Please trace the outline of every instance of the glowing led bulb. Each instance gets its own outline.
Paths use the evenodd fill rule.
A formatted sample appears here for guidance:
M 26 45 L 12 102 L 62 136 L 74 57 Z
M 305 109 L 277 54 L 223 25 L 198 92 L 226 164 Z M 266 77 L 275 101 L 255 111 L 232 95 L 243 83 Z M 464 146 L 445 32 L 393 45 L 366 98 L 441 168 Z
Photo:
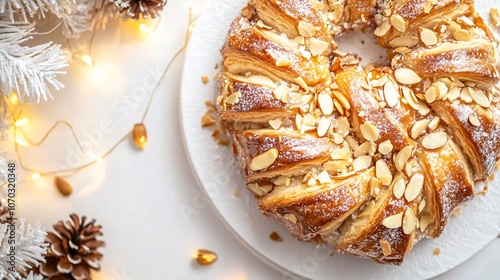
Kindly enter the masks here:
M 29 143 L 25 141 L 25 140 L 21 138 L 17 138 L 16 141 L 17 144 L 21 146 L 28 146 L 29 144 Z
M 14 93 L 13 92 L 10 98 L 11 103 L 13 104 L 17 104 L 19 100 L 16 94 Z
M 40 179 L 41 176 L 40 173 L 36 172 L 31 175 L 31 180 L 36 180 Z
M 149 33 L 148 34 L 152 32 L 145 24 L 140 24 L 139 27 L 140 30 L 145 33 Z
M 147 133 L 145 125 L 141 123 L 137 124 L 135 124 L 133 129 L 132 134 L 133 140 L 136 146 L 140 149 L 144 149 L 147 143 Z
M 201 265 L 208 265 L 214 263 L 218 258 L 217 254 L 216 253 L 209 250 L 204 249 L 200 249 L 197 251 L 196 258 L 196 262 Z
M 94 65 L 93 61 L 90 55 L 83 55 L 81 58 L 84 63 L 89 67 L 93 67 Z
M 16 120 L 15 125 L 16 126 L 20 126 L 25 125 L 28 121 L 28 119 L 27 118 L 24 118 Z

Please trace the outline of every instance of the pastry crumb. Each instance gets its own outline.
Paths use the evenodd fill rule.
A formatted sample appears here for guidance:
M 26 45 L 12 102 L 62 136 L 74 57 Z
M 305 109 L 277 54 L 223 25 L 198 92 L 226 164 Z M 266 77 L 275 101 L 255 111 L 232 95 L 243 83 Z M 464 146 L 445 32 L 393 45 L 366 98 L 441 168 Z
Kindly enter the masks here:
M 276 242 L 282 242 L 283 240 L 282 238 L 277 232 L 273 231 L 269 236 L 271 240 L 275 241 Z
M 477 196 L 482 195 L 486 195 L 488 190 L 488 185 L 485 185 L 482 190 L 476 193 L 475 195 Z
M 438 247 L 436 247 L 433 252 L 434 255 L 439 255 L 441 253 L 441 249 Z
M 209 83 L 209 79 L 208 76 L 202 76 L 201 79 L 202 83 L 205 84 Z
M 227 134 L 218 130 L 215 130 L 212 135 L 213 138 L 218 145 L 224 146 L 228 146 L 229 144 L 229 138 Z
M 456 209 L 455 210 L 452 214 L 453 217 L 457 217 L 460 216 L 462 208 L 460 207 Z
M 390 244 L 387 240 L 383 239 L 379 240 L 379 242 L 382 249 L 383 255 L 385 256 L 389 256 L 392 252 L 392 250 Z
M 490 13 L 492 20 L 494 28 L 495 27 L 499 27 L 500 25 L 500 14 L 498 8 L 492 8 L 490 9 Z
M 219 64 L 217 62 L 214 67 L 214 69 L 218 69 L 219 68 Z
M 234 196 L 235 198 L 239 198 L 240 193 L 239 188 L 235 188 L 234 191 Z
M 201 123 L 202 127 L 206 127 L 215 125 L 216 124 L 216 120 L 208 113 L 206 113 L 202 116 Z

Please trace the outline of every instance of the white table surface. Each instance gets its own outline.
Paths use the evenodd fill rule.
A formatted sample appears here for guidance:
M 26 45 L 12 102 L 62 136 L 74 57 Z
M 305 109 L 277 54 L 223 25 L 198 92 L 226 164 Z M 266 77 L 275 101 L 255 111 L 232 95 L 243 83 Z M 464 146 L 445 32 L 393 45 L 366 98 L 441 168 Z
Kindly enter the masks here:
M 24 181 L 20 183 L 18 198 L 19 214 L 30 222 L 40 221 L 47 230 L 59 219 L 66 219 L 73 212 L 94 217 L 102 224 L 106 246 L 103 250 L 102 270 L 93 276 L 94 280 L 183 279 L 283 279 L 283 275 L 247 251 L 222 223 L 197 185 L 191 172 L 182 142 L 178 108 L 183 57 L 179 57 L 169 74 L 162 82 L 145 123 L 148 129 L 149 145 L 143 152 L 137 151 L 131 141 L 122 144 L 103 162 L 86 169 L 67 179 L 75 189 L 72 196 L 63 198 L 53 186 L 53 177 L 44 177 L 36 181 Z M 25 128 L 37 140 L 57 119 L 65 119 L 71 122 L 80 136 L 87 141 L 95 154 L 102 154 L 138 121 L 146 105 L 146 99 L 140 94 L 141 90 L 150 88 L 147 81 L 156 79 L 168 60 L 182 44 L 187 22 L 188 6 L 198 7 L 203 1 L 170 0 L 166 8 L 160 28 L 146 39 L 127 35 L 128 25 L 121 23 L 122 31 L 117 32 L 112 26 L 106 31 L 97 34 L 93 52 L 96 67 L 90 69 L 73 60 L 63 80 L 67 87 L 56 95 L 53 101 L 24 109 L 29 121 Z M 86 157 L 74 155 L 75 146 L 67 130 L 61 128 L 40 148 L 23 148 L 22 152 L 27 164 L 42 169 L 85 161 Z M 468 261 L 436 279 L 498 279 L 500 274 L 500 239 L 497 239 Z M 198 247 L 216 251 L 220 259 L 211 266 L 199 266 L 192 259 Z M 4 147 L 12 159 L 12 147 L 3 142 Z M 102 122 L 111 124 L 111 129 L 99 128 Z M 29 176 L 24 171 L 19 176 Z

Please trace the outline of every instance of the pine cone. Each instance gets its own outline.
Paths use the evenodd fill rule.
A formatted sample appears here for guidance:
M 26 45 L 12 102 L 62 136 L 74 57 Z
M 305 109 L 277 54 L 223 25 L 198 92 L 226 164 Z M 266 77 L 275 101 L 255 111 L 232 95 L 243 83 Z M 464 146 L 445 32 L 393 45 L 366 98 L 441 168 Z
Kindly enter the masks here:
M 87 216 L 82 216 L 81 221 L 77 214 L 70 214 L 71 220 L 66 222 L 60 221 L 53 226 L 55 233 L 49 232 L 46 240 L 50 245 L 46 257 L 46 263 L 42 263 L 39 269 L 41 274 L 47 277 L 45 279 L 56 280 L 90 279 L 90 269 L 100 270 L 99 260 L 104 256 L 96 250 L 106 244 L 102 241 L 95 239 L 103 235 L 101 231 L 101 226 L 95 225 L 95 219 L 85 224 Z
M 167 0 L 114 0 L 115 5 L 119 8 L 119 13 L 125 13 L 125 18 L 139 19 L 142 14 L 142 18 L 147 18 L 151 17 L 153 18 L 157 17 L 159 13 L 167 3 Z

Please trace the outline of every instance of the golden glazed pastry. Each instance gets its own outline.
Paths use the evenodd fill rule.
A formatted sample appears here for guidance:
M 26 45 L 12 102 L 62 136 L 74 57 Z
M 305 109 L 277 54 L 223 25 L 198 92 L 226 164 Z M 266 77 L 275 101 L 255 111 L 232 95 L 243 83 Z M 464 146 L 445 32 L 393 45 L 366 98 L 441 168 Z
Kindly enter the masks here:
M 474 182 L 485 180 L 494 168 L 500 151 L 500 94 L 494 86 L 499 82 L 498 43 L 475 10 L 473 0 L 396 0 L 392 1 L 314 0 L 251 0 L 232 24 L 222 52 L 224 59 L 217 105 L 218 112 L 228 131 L 241 174 L 247 180 L 247 187 L 258 196 L 259 208 L 266 215 L 284 224 L 296 238 L 303 240 L 320 239 L 333 245 L 341 252 L 372 259 L 381 263 L 399 265 L 418 239 L 439 237 L 454 209 L 474 197 Z M 386 48 L 390 64 L 362 69 L 356 57 L 338 49 L 335 38 L 347 30 L 358 28 L 374 33 L 377 44 Z

